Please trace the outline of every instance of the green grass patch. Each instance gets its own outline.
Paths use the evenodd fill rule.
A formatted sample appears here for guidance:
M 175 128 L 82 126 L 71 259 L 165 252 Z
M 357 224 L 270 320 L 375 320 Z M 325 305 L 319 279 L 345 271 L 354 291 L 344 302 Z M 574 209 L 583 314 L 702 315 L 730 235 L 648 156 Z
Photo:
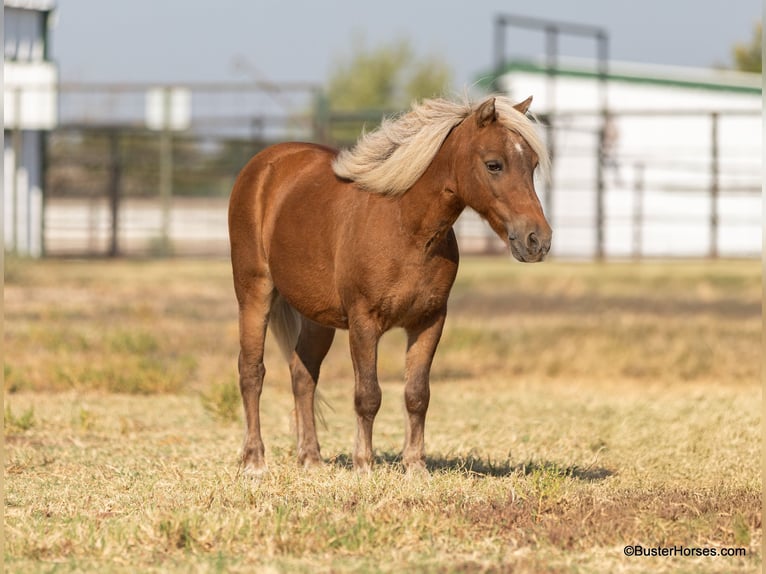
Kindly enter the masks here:
M 6 435 L 22 433 L 32 428 L 35 424 L 34 413 L 34 407 L 31 406 L 19 415 L 14 414 L 10 404 L 6 402 L 4 413 L 4 430 Z
M 241 420 L 242 404 L 238 383 L 234 381 L 228 381 L 214 384 L 205 392 L 201 394 L 202 407 L 216 419 L 223 422 L 235 422 Z

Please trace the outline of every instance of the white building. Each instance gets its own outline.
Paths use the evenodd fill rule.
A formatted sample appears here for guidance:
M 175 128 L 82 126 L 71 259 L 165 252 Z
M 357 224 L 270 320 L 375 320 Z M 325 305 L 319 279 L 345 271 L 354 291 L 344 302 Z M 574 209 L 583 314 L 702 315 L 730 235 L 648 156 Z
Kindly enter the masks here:
M 49 57 L 49 20 L 54 7 L 54 0 L 4 0 L 4 159 L 3 218 L 5 250 L 25 255 L 38 256 L 42 254 L 43 191 L 44 183 L 45 131 L 55 128 L 57 117 L 57 68 Z
M 593 65 L 571 62 L 557 68 L 552 76 L 544 66 L 523 62 L 511 62 L 499 82 L 500 89 L 519 101 L 534 94 L 533 113 L 552 117 L 554 165 L 550 199 L 545 197 L 545 185 L 537 186 L 554 228 L 554 256 L 591 258 L 598 253 L 598 147 L 604 101 L 609 111 L 606 133 L 606 160 L 603 172 L 603 255 L 607 257 L 692 257 L 714 255 L 737 257 L 759 256 L 761 251 L 761 197 L 762 99 L 761 76 L 728 71 L 610 63 L 606 79 L 597 74 Z

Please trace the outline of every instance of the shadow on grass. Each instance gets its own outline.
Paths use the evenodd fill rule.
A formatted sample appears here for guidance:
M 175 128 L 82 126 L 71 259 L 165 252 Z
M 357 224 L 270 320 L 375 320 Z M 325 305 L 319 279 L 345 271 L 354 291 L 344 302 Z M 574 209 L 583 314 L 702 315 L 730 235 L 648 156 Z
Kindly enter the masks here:
M 599 466 L 563 465 L 550 461 L 529 461 L 518 463 L 510 461 L 497 462 L 472 455 L 466 456 L 426 456 L 426 469 L 431 473 L 444 473 L 455 472 L 477 477 L 504 477 L 512 475 L 530 475 L 541 474 L 563 478 L 571 478 L 585 482 L 599 482 L 616 473 L 612 470 Z M 401 454 L 387 452 L 375 454 L 374 461 L 375 466 L 384 465 L 394 467 L 404 472 L 404 467 L 401 460 Z M 353 460 L 350 454 L 343 453 L 332 458 L 329 462 L 337 467 L 351 470 L 353 466 Z

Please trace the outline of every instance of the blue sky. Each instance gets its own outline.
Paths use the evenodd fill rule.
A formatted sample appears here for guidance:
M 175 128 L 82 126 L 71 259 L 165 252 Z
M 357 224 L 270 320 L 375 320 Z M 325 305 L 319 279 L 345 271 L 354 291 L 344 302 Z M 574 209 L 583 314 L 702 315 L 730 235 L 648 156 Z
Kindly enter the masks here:
M 731 64 L 732 43 L 750 39 L 754 23 L 761 17 L 761 0 L 734 0 L 724 1 L 674 0 L 611 1 L 605 0 L 538 0 L 534 3 L 487 0 L 464 2 L 437 0 L 333 1 L 223 0 L 207 1 L 155 0 L 59 0 L 57 21 L 53 33 L 53 51 L 64 81 L 120 81 L 131 82 L 242 81 L 256 77 L 278 81 L 306 81 L 323 83 L 337 61 L 349 55 L 354 34 L 364 36 L 369 47 L 399 38 L 408 38 L 419 54 L 438 54 L 453 68 L 455 89 L 471 84 L 492 62 L 492 26 L 495 13 L 509 13 L 572 21 L 605 27 L 610 34 L 613 60 L 701 67 Z M 509 53 L 535 56 L 543 53 L 543 35 L 516 32 L 509 39 Z M 561 39 L 562 55 L 590 57 L 595 52 L 593 41 Z

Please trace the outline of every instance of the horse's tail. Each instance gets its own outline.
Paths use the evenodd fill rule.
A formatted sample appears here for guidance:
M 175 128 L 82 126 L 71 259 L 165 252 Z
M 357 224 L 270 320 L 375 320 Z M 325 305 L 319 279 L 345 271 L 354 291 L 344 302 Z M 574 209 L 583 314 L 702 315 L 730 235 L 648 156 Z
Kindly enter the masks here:
M 277 294 L 270 311 L 269 320 L 269 328 L 275 337 L 284 358 L 289 364 L 296 346 L 301 329 L 302 319 L 301 314 L 284 299 L 281 295 Z M 315 389 L 315 414 L 320 423 L 326 428 L 326 424 L 322 406 L 332 406 L 320 395 L 319 389 Z M 295 416 L 295 410 L 292 415 Z
M 289 304 L 281 295 L 277 294 L 276 298 L 272 304 L 269 319 L 269 326 L 276 339 L 283 356 L 289 363 L 296 346 L 301 329 L 301 316 L 298 311 Z

